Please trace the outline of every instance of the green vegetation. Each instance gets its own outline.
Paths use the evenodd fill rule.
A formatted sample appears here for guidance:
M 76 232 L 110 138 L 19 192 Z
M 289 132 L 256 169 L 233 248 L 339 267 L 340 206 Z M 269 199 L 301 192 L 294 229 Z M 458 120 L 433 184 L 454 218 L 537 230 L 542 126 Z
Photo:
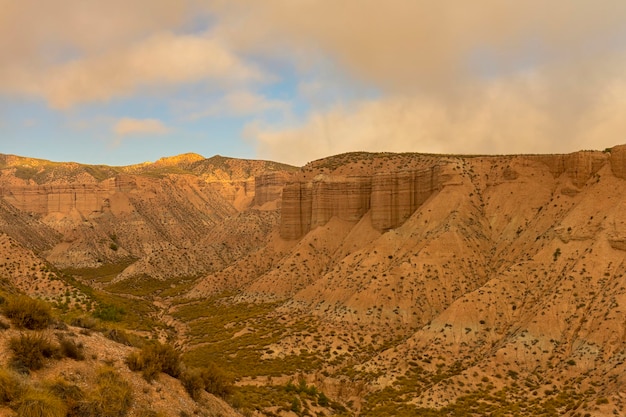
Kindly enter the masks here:
M 100 304 L 93 313 L 94 317 L 104 321 L 113 322 L 120 322 L 126 311 L 121 307 L 111 304 Z
M 87 278 L 77 273 L 78 279 L 66 273 L 62 275 L 63 279 L 89 297 L 95 305 L 92 316 L 110 325 L 114 324 L 120 328 L 152 332 L 165 326 L 153 320 L 154 305 L 148 300 L 127 297 L 120 294 L 114 294 L 104 291 L 95 289 L 83 282 L 92 281 L 106 283 L 113 279 L 117 274 L 111 271 L 119 270 L 124 264 L 117 264 L 95 269 L 87 269 L 83 271 L 89 274 Z M 75 311 L 69 311 L 62 316 L 70 323 L 77 321 L 88 322 L 83 313 Z M 91 324 L 90 328 L 95 328 L 98 324 Z M 82 270 L 72 270 L 76 272 Z
M 113 264 L 103 264 L 102 266 L 95 268 L 69 268 L 62 271 L 65 279 L 69 279 L 71 283 L 76 284 L 75 280 L 71 279 L 72 276 L 80 277 L 81 281 L 101 283 L 108 283 L 111 281 L 125 269 L 137 260 L 134 258 L 130 257 Z M 90 286 L 86 288 L 92 289 Z
M 364 402 L 360 411 L 361 416 L 432 416 L 533 415 L 556 416 L 574 410 L 608 404 L 608 398 L 590 398 L 568 386 L 539 383 L 520 370 L 502 369 L 502 375 L 475 375 L 474 385 L 461 378 L 455 378 L 475 365 L 468 356 L 449 365 L 442 357 L 426 357 L 409 362 L 410 369 L 383 390 L 369 392 L 366 384 L 386 371 L 379 369 L 364 369 L 359 366 L 382 351 L 398 345 L 406 335 L 400 327 L 390 334 L 370 334 L 365 343 L 359 332 L 327 331 L 332 343 L 318 329 L 319 324 L 309 316 L 287 318 L 277 313 L 278 303 L 259 304 L 238 302 L 230 293 L 209 299 L 191 300 L 181 297 L 197 282 L 197 278 L 159 280 L 144 276 L 112 283 L 124 263 L 80 271 L 86 274 L 60 277 L 87 295 L 94 305 L 86 311 L 69 310 L 60 316 L 80 328 L 83 334 L 101 330 L 107 338 L 140 349 L 126 357 L 128 366 L 151 382 L 162 372 L 179 379 L 192 398 L 199 400 L 205 391 L 224 398 L 248 416 L 255 410 L 274 410 L 268 413 L 293 412 L 300 416 L 326 415 L 349 416 L 351 405 L 334 401 L 303 378 L 283 385 L 262 384 L 259 380 L 248 386 L 248 378 L 321 374 L 348 380 L 363 389 Z M 46 329 L 54 322 L 51 308 L 44 302 L 2 292 L 0 308 L 15 327 L 27 330 L 9 341 L 12 370 L 0 370 L 0 402 L 26 416 L 46 407 L 46 412 L 55 413 L 60 409 L 55 406 L 60 399 L 66 416 L 125 416 L 132 402 L 132 390 L 111 367 L 100 369 L 95 388 L 81 388 L 63 379 L 27 387 L 13 371 L 39 370 L 52 360 L 66 357 L 78 360 L 85 360 L 83 346 L 70 337 L 58 337 L 58 342 L 28 329 Z M 182 355 L 171 346 L 147 340 L 151 337 L 167 335 L 171 329 L 159 322 L 159 312 L 153 301 L 158 305 L 171 303 L 172 309 L 166 312 L 184 325 L 185 351 Z M 438 408 L 421 408 L 410 401 L 421 395 L 448 385 L 458 385 L 452 390 L 457 396 L 451 403 Z M 559 367 L 576 366 L 574 359 L 564 358 Z M 151 410 L 142 410 L 143 415 L 157 415 Z M 555 261 L 561 254 L 558 248 L 554 255 Z
M 65 357 L 80 361 L 85 359 L 82 342 L 77 344 L 75 340 L 65 337 L 60 340 L 59 346 L 59 350 L 61 355 Z
M 26 180 L 35 179 L 35 178 L 39 172 L 39 169 L 37 168 L 25 165 L 20 165 L 22 166 L 16 166 L 15 169 L 14 175 L 18 178 Z
M 161 297 L 175 297 L 183 294 L 194 286 L 198 278 L 175 278 L 164 280 L 156 279 L 145 275 L 141 275 L 113 283 L 106 286 L 106 291 L 121 295 L 130 295 L 140 297 L 153 297 L 157 295 Z
M 184 356 L 185 362 L 193 366 L 208 366 L 212 363 L 220 363 L 223 368 L 236 377 L 268 375 L 282 375 L 309 371 L 320 367 L 321 361 L 317 354 L 306 351 L 275 358 L 262 358 L 268 346 L 279 341 L 288 331 L 303 330 L 311 327 L 314 323 L 310 318 L 298 320 L 289 325 L 277 323 L 271 314 L 277 304 L 228 304 L 225 299 L 216 299 L 197 301 L 180 306 L 174 314 L 180 320 L 188 324 L 189 330 L 189 349 Z
M 308 385 L 304 379 L 300 379 L 297 385 L 290 381 L 286 385 L 264 386 L 246 386 L 238 387 L 237 391 L 233 396 L 231 403 L 244 412 L 259 409 L 274 407 L 278 407 L 283 411 L 292 411 L 299 415 L 310 415 L 312 406 L 318 406 L 328 408 L 332 413 L 332 415 L 345 415 L 347 412 L 346 408 L 340 404 L 329 400 L 327 396 L 313 385 Z
M 81 388 L 74 384 L 72 384 L 61 378 L 59 378 L 46 384 L 48 391 L 63 401 L 67 408 L 67 417 L 78 417 L 82 416 L 82 408 L 84 408 L 85 402 L 85 394 Z
M 199 399 L 200 395 L 203 390 L 215 395 L 225 398 L 232 392 L 232 378 L 219 368 L 213 364 L 200 368 L 188 368 L 182 363 L 179 353 L 171 346 L 157 342 L 153 342 L 143 346 L 140 350 L 132 353 L 126 358 L 126 363 L 132 371 L 140 371 L 144 379 L 149 382 L 155 380 L 161 372 L 180 379 L 183 385 L 193 399 Z
M 115 177 L 118 173 L 114 168 L 106 166 L 100 165 L 86 165 L 82 168 L 88 173 L 95 179 L 98 181 L 102 181 L 108 178 Z

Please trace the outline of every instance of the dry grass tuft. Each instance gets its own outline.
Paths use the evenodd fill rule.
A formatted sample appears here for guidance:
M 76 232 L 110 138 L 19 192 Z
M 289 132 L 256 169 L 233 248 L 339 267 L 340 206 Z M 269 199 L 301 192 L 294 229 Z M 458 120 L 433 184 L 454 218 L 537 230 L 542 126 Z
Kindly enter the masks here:
M 70 358 L 79 361 L 85 360 L 84 347 L 82 343 L 76 343 L 76 341 L 72 339 L 63 337 L 60 341 L 60 352 L 62 356 Z
M 21 399 L 17 412 L 18 416 L 23 417 L 65 417 L 67 414 L 67 409 L 63 401 L 48 391 L 36 390 L 28 390 Z
M 9 339 L 9 349 L 13 352 L 12 363 L 13 367 L 17 369 L 39 370 L 43 367 L 46 359 L 54 357 L 59 354 L 59 349 L 44 335 L 40 333 L 26 333 Z
M 204 390 L 214 395 L 224 398 L 228 396 L 232 393 L 232 378 L 221 369 L 212 364 L 203 368 L 194 368 L 187 370 L 181 374 L 180 379 L 188 393 L 194 400 L 198 400 L 203 389 Z
M 132 371 L 141 371 L 144 378 L 149 382 L 153 380 L 162 372 L 174 377 L 179 377 L 181 370 L 181 365 L 180 354 L 171 346 L 157 342 L 146 345 L 138 352 L 133 352 L 127 357 L 126 362 L 129 367 Z
M 0 367 L 0 404 L 8 404 L 13 402 L 17 400 L 21 395 L 24 389 L 23 385 L 17 375 L 11 371 Z
M 80 415 L 86 417 L 122 417 L 126 415 L 132 403 L 133 398 L 132 394 L 132 390 L 128 382 L 124 381 L 116 371 L 110 367 L 102 367 L 98 372 L 96 388 L 88 394 L 86 399 L 80 406 Z
M 47 328 L 51 323 L 53 318 L 50 306 L 46 302 L 25 296 L 19 296 L 7 300 L 2 309 L 7 318 L 17 327 L 22 329 L 37 330 L 41 330 Z

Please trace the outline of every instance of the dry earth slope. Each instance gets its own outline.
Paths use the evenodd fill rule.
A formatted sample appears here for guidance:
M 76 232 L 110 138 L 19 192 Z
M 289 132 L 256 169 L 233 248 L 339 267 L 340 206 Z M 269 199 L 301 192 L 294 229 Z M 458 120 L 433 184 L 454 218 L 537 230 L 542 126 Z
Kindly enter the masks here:
M 298 372 L 325 388 L 332 397 L 360 415 L 413 415 L 417 412 L 487 414 L 497 409 L 508 415 L 610 415 L 624 413 L 626 338 L 626 213 L 626 145 L 603 151 L 582 151 L 564 155 L 475 156 L 350 153 L 312 162 L 298 170 L 269 162 L 186 155 L 130 167 L 92 167 L 5 156 L 0 158 L 0 230 L 11 242 L 61 268 L 95 267 L 124 261 L 130 264 L 114 281 L 199 277 L 186 294 L 186 301 L 164 297 L 159 301 L 178 330 L 190 358 L 216 354 L 200 330 L 201 311 L 187 322 L 191 305 L 214 307 L 211 300 L 219 299 L 224 311 L 243 305 L 248 310 L 221 323 L 228 329 L 243 326 L 233 339 L 258 334 L 255 347 L 263 346 L 260 361 L 289 360 L 305 353 L 319 360 L 314 365 L 283 369 L 288 378 Z M 290 331 L 274 329 L 271 337 L 244 320 L 255 311 L 252 307 Z M 292 332 L 299 318 L 309 322 L 308 334 Z M 224 362 L 237 371 L 238 350 Z

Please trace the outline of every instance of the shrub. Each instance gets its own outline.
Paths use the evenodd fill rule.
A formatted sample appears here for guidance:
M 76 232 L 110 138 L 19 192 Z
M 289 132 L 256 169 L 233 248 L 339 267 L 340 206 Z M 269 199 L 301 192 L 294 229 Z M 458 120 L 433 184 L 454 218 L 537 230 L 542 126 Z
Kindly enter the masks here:
M 212 364 L 203 368 L 193 368 L 184 372 L 180 378 L 183 385 L 193 399 L 198 399 L 202 389 L 214 395 L 224 398 L 232 393 L 232 379 L 223 370 Z
M 97 326 L 97 322 L 94 318 L 90 317 L 78 316 L 80 317 L 76 317 L 69 323 L 73 326 L 80 327 L 84 329 L 95 330 Z
M 67 413 L 67 410 L 62 400 L 50 393 L 51 392 L 36 390 L 30 390 L 21 398 L 17 412 L 18 416 L 23 417 L 65 417 Z
M 290 410 L 298 414 L 300 413 L 302 409 L 302 405 L 300 400 L 298 397 L 294 397 L 292 401 Z
M 132 371 L 141 371 L 144 378 L 149 382 L 153 380 L 162 372 L 174 377 L 179 377 L 181 370 L 180 354 L 171 346 L 156 342 L 144 346 L 139 352 L 133 352 L 127 357 L 126 362 L 129 367 Z
M 76 343 L 73 339 L 65 338 L 60 339 L 60 351 L 63 356 L 79 361 L 85 360 L 84 350 L 83 352 L 84 347 L 82 343 Z
M 12 322 L 16 327 L 34 330 L 40 330 L 48 327 L 52 321 L 52 315 L 50 306 L 43 301 L 30 298 L 26 296 L 20 296 L 8 300 L 3 306 L 3 312 Z
M 118 373 L 113 368 L 107 367 L 103 367 L 98 372 L 96 389 L 88 395 L 86 401 L 81 403 L 79 415 L 87 417 L 122 417 L 126 415 L 132 403 L 132 391 L 130 386 L 126 381 L 122 380 Z
M 25 368 L 29 370 L 37 370 L 43 367 L 45 359 L 55 357 L 58 353 L 58 347 L 53 344 L 47 337 L 42 334 L 36 333 L 31 333 L 13 337 L 9 341 L 9 348 L 13 353 L 12 363 L 15 368 Z
M 21 395 L 23 388 L 22 384 L 16 375 L 12 372 L 4 368 L 0 368 L 0 404 L 6 404 L 10 403 L 14 401 Z
M 212 394 L 222 397 L 228 396 L 232 391 L 232 379 L 220 368 L 212 364 L 201 369 L 201 376 L 204 382 L 206 391 Z
M 181 382 L 186 390 L 188 392 L 192 399 L 198 401 L 201 393 L 205 388 L 203 380 L 198 369 L 192 369 L 186 371 L 182 373 L 180 378 Z
M 125 313 L 124 309 L 113 305 L 102 305 L 93 312 L 93 316 L 100 319 L 104 321 L 119 322 L 122 318 Z
M 137 340 L 137 336 L 132 335 L 122 330 L 116 329 L 110 329 L 102 334 L 109 339 L 121 344 L 128 346 L 136 346 L 140 344 L 140 340 Z
M 63 379 L 59 379 L 48 384 L 48 390 L 63 401 L 67 408 L 67 417 L 79 417 L 82 415 L 80 407 L 85 397 L 84 393 L 78 386 L 69 383 Z

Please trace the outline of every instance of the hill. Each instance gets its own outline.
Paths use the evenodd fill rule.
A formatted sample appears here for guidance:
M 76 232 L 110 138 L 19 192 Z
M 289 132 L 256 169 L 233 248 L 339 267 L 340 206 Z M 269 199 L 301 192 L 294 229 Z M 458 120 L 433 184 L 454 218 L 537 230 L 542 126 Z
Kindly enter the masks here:
M 624 263 L 626 252 L 626 145 L 602 151 L 582 151 L 564 155 L 478 156 L 350 153 L 314 161 L 299 169 L 274 163 L 189 154 L 129 167 L 96 167 L 0 156 L 0 227 L 6 247 L 12 247 L 3 274 L 24 292 L 54 301 L 68 314 L 77 309 L 92 314 L 101 304 L 122 309 L 120 326 L 139 335 L 171 340 L 194 367 L 216 362 L 236 378 L 236 389 L 230 403 L 243 412 L 269 415 L 487 415 L 497 410 L 502 415 L 612 415 L 622 413 L 626 352 Z M 76 289 L 74 298 L 40 289 L 41 275 Z

